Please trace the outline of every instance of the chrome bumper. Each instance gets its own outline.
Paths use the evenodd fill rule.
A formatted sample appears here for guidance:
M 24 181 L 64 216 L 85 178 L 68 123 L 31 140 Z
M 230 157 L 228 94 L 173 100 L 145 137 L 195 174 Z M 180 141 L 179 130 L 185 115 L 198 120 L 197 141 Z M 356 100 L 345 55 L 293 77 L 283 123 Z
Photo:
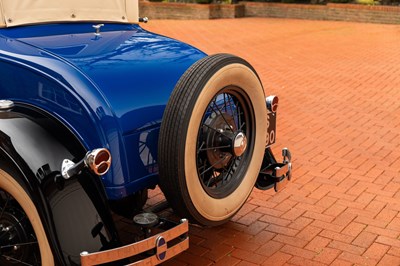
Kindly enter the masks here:
M 85 266 L 102 264 L 117 261 L 147 252 L 155 251 L 155 255 L 150 255 L 145 258 L 126 265 L 157 265 L 173 257 L 189 248 L 188 226 L 188 222 L 186 219 L 182 219 L 180 224 L 168 230 L 138 242 L 109 250 L 91 253 L 85 252 L 81 252 L 81 265 Z M 172 241 L 174 245 L 168 243 Z

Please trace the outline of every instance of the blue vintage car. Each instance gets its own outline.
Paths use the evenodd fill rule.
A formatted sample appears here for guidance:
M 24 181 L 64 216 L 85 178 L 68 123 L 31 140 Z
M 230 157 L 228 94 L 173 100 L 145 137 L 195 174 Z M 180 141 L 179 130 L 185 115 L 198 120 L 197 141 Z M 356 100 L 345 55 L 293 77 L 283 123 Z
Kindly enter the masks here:
M 243 205 L 254 187 L 279 190 L 291 176 L 290 152 L 283 149 L 283 160 L 279 164 L 269 148 L 275 141 L 278 100 L 276 96 L 265 96 L 260 80 L 255 71 L 244 59 L 228 54 L 208 55 L 193 47 L 178 41 L 146 31 L 138 24 L 147 20 L 138 16 L 138 1 L 132 0 L 96 1 L 26 0 L 0 0 L 0 265 L 114 265 L 159 264 L 188 248 L 188 222 L 208 226 L 220 225 L 230 219 Z M 147 198 L 147 190 L 160 186 L 170 206 L 181 220 L 171 221 L 143 208 Z M 132 226 L 138 226 L 137 237 L 130 243 L 121 243 L 112 213 L 133 219 Z

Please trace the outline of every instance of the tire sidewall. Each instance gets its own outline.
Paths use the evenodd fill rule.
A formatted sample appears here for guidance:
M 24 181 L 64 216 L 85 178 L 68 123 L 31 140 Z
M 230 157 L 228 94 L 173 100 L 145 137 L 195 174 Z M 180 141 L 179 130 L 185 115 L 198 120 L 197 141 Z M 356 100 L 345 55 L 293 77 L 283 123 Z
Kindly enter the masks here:
M 185 184 L 187 188 L 189 200 L 185 204 L 192 204 L 194 208 L 199 214 L 193 213 L 195 217 L 199 216 L 214 222 L 222 222 L 232 217 L 240 208 L 244 204 L 251 192 L 258 176 L 265 150 L 266 124 L 267 111 L 265 104 L 265 95 L 261 84 L 257 76 L 252 69 L 241 63 L 232 63 L 226 65 L 217 71 L 205 84 L 201 89 L 192 110 L 192 115 L 187 127 L 187 133 L 185 142 L 184 155 Z M 196 153 L 198 134 L 201 122 L 206 109 L 213 98 L 224 88 L 232 85 L 241 88 L 248 98 L 254 115 L 254 122 L 255 134 L 252 154 L 248 154 L 249 158 L 247 163 L 243 179 L 235 191 L 226 197 L 217 199 L 210 196 L 203 188 L 200 180 L 198 176 L 196 161 Z
M 4 190 L 12 196 L 18 203 L 22 208 L 26 214 L 31 224 L 36 236 L 38 243 L 40 251 L 41 257 L 41 261 L 42 265 L 50 266 L 54 266 L 54 260 L 45 231 L 42 224 L 37 210 L 34 204 L 28 195 L 19 183 L 11 176 L 6 172 L 0 169 L 0 189 Z

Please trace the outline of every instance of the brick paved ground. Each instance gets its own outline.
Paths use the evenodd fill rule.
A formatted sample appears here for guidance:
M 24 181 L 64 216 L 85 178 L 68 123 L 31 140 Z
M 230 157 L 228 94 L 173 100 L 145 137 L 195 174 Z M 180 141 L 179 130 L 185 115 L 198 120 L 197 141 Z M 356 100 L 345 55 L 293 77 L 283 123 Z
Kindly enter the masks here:
M 268 94 L 279 94 L 281 101 L 278 124 L 278 142 L 274 148 L 276 155 L 284 145 L 290 147 L 294 157 L 294 180 L 281 193 L 254 190 L 248 201 L 232 221 L 221 227 L 205 229 L 192 226 L 190 230 L 191 247 L 187 251 L 166 265 L 251 265 L 255 264 L 270 265 L 290 264 L 295 265 L 400 265 L 400 26 L 335 22 L 324 22 L 270 19 L 237 19 L 233 20 L 194 21 L 151 21 L 145 28 L 191 43 L 209 53 L 227 52 L 242 56 L 254 65 L 260 75 Z M 162 200 L 162 194 L 157 190 L 151 193 L 150 204 Z

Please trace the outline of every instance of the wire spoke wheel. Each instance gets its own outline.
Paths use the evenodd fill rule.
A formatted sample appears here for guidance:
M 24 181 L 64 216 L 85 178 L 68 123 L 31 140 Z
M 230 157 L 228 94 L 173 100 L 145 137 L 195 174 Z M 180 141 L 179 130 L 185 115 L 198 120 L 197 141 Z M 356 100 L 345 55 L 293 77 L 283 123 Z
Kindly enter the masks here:
M 253 143 L 254 139 L 253 133 L 254 129 L 252 112 L 249 106 L 249 102 L 248 98 L 244 96 L 242 89 L 234 86 L 230 86 L 220 91 L 210 102 L 202 119 L 202 124 L 199 130 L 197 142 L 197 171 L 204 190 L 212 197 L 217 198 L 223 198 L 235 191 L 244 177 L 236 174 L 237 169 L 247 162 L 251 153 L 247 148 L 247 142 Z
M 10 175 L 6 172 L 0 169 L 0 265 L 5 266 L 27 265 L 31 266 L 48 265 L 54 265 L 54 261 L 52 255 L 45 233 L 35 206 L 29 196 L 17 181 Z
M 192 222 L 208 226 L 216 226 L 229 220 L 242 206 L 252 191 L 260 169 L 265 149 L 266 131 L 266 120 L 267 114 L 264 91 L 259 79 L 253 68 L 244 60 L 238 57 L 226 54 L 219 54 L 203 58 L 197 62 L 186 71 L 176 85 L 165 110 L 162 124 L 160 129 L 158 159 L 160 178 L 160 186 L 173 209 L 180 215 L 187 218 Z
M 0 224 L 0 265 L 41 265 L 40 254 L 37 241 L 31 225 L 28 218 L 19 205 L 6 191 L 0 190 L 1 205 Z

